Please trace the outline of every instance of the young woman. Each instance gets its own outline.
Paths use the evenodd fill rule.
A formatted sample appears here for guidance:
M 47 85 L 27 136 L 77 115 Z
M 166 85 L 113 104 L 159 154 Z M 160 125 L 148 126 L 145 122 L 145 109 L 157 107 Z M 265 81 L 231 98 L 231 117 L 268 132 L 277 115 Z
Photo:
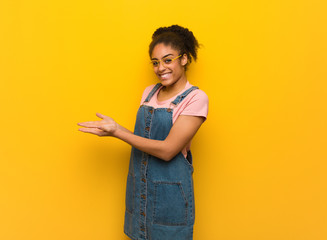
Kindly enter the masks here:
M 186 76 L 186 70 L 192 59 L 196 60 L 197 56 L 198 43 L 191 31 L 178 25 L 159 28 L 154 33 L 149 48 L 149 53 L 154 71 L 160 82 L 145 89 L 137 115 L 134 133 L 126 129 L 109 117 L 99 113 L 95 114 L 103 120 L 79 123 L 80 131 L 101 136 L 112 136 L 124 141 L 132 146 L 126 193 L 126 206 L 124 231 L 132 240 L 191 240 L 193 236 L 194 212 L 194 201 L 192 156 L 190 150 L 191 141 L 195 134 L 207 117 L 208 109 L 208 99 L 205 93 L 189 83 Z

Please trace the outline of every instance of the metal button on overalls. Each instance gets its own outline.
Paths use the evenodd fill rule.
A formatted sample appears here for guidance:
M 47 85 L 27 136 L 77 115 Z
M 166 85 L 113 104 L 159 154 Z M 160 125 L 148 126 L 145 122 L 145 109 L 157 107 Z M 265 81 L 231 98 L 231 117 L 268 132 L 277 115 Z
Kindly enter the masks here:
M 193 237 L 194 213 L 194 199 L 193 180 L 192 176 L 193 172 L 191 151 L 189 151 L 186 159 L 181 152 L 169 161 L 165 161 L 132 147 L 126 191 L 126 205 L 124 231 L 132 240 L 191 240 Z M 168 135 L 173 123 L 172 119 L 174 108 L 155 108 L 143 104 L 138 110 L 134 133 L 136 135 L 146 138 L 158 140 L 164 140 Z M 193 86 L 178 96 L 171 103 L 176 106 L 192 91 L 198 88 Z M 145 102 L 149 102 L 157 90 L 160 88 L 161 84 L 157 84 L 148 95 Z

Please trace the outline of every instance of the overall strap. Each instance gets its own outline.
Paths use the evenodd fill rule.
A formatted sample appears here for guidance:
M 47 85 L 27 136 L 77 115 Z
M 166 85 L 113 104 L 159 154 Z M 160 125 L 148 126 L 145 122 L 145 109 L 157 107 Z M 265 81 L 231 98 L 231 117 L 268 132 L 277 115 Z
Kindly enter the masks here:
M 190 93 L 194 90 L 198 89 L 198 87 L 194 86 L 192 86 L 192 87 L 188 89 L 181 94 L 177 96 L 175 100 L 170 103 L 173 104 L 176 106 Z
M 161 87 L 161 83 L 157 83 L 148 95 L 144 102 L 149 102 L 150 100 L 158 89 Z

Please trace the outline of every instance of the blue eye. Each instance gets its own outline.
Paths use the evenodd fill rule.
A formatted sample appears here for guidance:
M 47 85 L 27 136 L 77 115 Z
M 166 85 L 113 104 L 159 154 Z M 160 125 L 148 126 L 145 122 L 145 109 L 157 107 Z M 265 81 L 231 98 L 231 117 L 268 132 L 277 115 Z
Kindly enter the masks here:
M 157 66 L 158 66 L 159 62 L 157 61 L 152 61 L 152 63 L 154 67 Z

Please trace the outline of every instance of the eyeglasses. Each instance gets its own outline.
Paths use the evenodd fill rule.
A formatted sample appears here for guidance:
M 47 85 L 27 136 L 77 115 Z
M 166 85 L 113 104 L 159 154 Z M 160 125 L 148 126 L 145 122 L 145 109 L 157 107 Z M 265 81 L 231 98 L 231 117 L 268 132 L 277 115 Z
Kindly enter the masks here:
M 163 63 L 161 64 L 165 67 L 170 64 L 175 60 L 181 57 L 183 55 L 180 55 L 174 58 L 166 57 L 160 60 L 152 60 L 151 63 L 153 66 L 154 67 L 158 67 L 161 61 Z

